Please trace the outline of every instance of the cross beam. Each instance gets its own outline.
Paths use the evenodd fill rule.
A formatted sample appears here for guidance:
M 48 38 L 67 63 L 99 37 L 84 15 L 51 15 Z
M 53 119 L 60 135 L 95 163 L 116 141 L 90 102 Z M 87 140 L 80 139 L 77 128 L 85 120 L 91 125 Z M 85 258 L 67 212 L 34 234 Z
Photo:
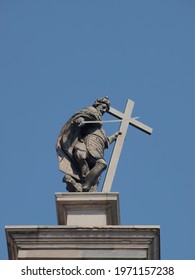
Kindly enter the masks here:
M 123 134 L 119 135 L 115 143 L 114 149 L 112 154 L 110 162 L 102 190 L 102 192 L 110 192 L 112 184 L 115 174 L 118 163 L 122 149 L 126 136 L 129 124 L 139 129 L 148 134 L 152 133 L 153 129 L 131 117 L 133 109 L 135 102 L 129 99 L 128 99 L 124 113 L 121 112 L 111 107 L 108 113 L 122 120 L 119 131 Z

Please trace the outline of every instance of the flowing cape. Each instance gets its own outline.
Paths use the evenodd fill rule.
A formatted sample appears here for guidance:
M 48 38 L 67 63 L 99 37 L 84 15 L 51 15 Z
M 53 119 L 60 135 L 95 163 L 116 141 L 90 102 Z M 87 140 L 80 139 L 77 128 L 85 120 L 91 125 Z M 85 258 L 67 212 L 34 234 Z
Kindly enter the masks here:
M 56 149 L 58 157 L 60 171 L 61 171 L 69 175 L 78 180 L 80 180 L 81 176 L 81 175 L 73 156 L 73 151 L 76 144 L 77 144 L 81 137 L 80 132 L 80 128 L 75 122 L 75 120 L 81 117 L 86 121 L 101 121 L 101 114 L 92 106 L 85 108 L 73 115 L 63 127 L 58 137 L 56 145 Z

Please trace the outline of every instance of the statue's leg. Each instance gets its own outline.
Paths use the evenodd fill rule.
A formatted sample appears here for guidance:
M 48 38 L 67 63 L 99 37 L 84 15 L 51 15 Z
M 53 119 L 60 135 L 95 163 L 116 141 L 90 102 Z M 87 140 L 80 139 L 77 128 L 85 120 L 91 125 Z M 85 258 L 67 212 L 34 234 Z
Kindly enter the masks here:
M 90 170 L 85 179 L 85 183 L 83 187 L 83 191 L 85 192 L 89 191 L 92 186 L 96 185 L 97 181 L 98 181 L 99 177 L 103 171 L 107 168 L 107 165 L 104 159 L 99 159 L 98 161 L 97 159 L 95 166 Z
M 78 165 L 82 176 L 85 181 L 86 175 L 87 175 L 89 171 L 89 167 L 87 162 L 86 160 L 87 156 L 87 152 L 85 148 L 85 145 L 82 143 L 81 142 L 79 146 L 77 145 L 74 150 L 74 157 Z

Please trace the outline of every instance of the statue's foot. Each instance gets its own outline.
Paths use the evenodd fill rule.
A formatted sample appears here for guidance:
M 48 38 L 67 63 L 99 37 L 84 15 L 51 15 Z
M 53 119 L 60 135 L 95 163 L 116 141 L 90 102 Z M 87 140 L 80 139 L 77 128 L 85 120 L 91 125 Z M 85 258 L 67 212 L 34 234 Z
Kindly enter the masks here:
M 82 192 L 82 186 L 81 184 L 76 182 L 70 175 L 65 175 L 63 178 L 63 182 L 65 182 L 67 184 L 66 189 L 70 192 Z
M 82 189 L 83 192 L 89 192 L 89 188 L 90 190 L 89 186 L 84 185 Z
M 92 186 L 90 187 L 86 185 L 87 186 L 84 185 L 82 189 L 84 193 L 85 192 L 97 192 L 97 185 Z
M 89 189 L 89 192 L 97 192 L 98 190 L 98 189 L 97 185 L 93 186 Z

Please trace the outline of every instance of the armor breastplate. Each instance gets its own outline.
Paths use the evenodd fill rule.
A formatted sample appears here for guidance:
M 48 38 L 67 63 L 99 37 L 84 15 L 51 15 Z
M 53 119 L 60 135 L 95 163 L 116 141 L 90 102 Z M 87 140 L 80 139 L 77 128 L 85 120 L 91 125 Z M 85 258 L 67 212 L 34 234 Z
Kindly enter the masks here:
M 107 146 L 107 138 L 104 131 L 101 127 L 89 127 L 89 129 L 85 129 L 83 139 L 84 142 L 88 151 L 94 158 L 99 159 L 104 157 L 104 150 Z

